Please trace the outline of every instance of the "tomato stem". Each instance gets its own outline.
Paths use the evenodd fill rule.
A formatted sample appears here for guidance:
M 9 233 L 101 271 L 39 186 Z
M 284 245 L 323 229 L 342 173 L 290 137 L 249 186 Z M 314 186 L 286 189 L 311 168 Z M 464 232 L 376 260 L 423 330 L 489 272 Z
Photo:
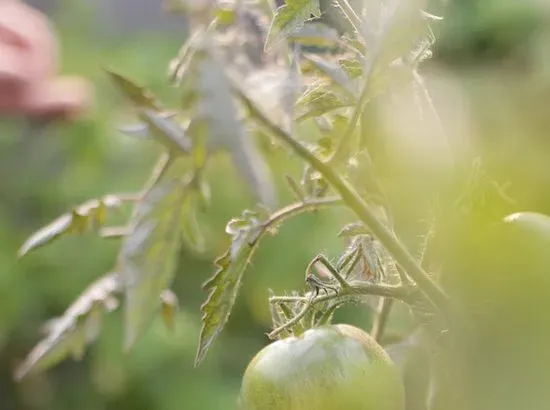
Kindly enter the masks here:
M 262 125 L 276 137 L 291 147 L 295 153 L 323 175 L 326 180 L 340 195 L 345 204 L 370 228 L 374 235 L 385 247 L 409 276 L 415 281 L 418 286 L 437 307 L 446 312 L 450 309 L 448 296 L 438 284 L 430 278 L 428 274 L 394 234 L 379 220 L 369 206 L 350 184 L 344 179 L 329 165 L 325 163 L 316 156 L 306 147 L 286 131 L 273 122 L 261 111 L 238 85 L 234 82 L 235 91 L 245 104 L 254 118 L 260 121 Z

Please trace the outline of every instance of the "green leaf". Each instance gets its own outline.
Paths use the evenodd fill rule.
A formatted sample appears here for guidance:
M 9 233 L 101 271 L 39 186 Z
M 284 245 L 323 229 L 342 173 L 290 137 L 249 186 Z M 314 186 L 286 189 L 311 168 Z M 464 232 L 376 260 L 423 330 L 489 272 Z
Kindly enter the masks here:
M 343 58 L 338 61 L 338 63 L 340 66 L 346 73 L 350 78 L 356 78 L 360 77 L 363 73 L 363 62 L 356 58 Z
M 70 212 L 64 214 L 36 232 L 27 239 L 18 251 L 18 256 L 22 257 L 31 251 L 50 243 L 64 235 L 73 234 L 81 234 L 92 228 L 96 230 L 105 223 L 107 209 L 112 208 L 119 207 L 123 202 L 120 196 L 114 195 L 108 195 L 100 199 L 94 199 L 86 202 L 76 207 Z
M 180 229 L 184 208 L 184 204 L 189 194 L 189 184 L 179 178 L 171 178 L 165 177 L 150 189 L 135 209 L 130 224 L 130 232 L 125 238 L 119 254 L 118 267 L 125 285 L 125 348 L 129 349 L 149 324 L 154 314 L 160 307 L 159 295 L 170 286 L 176 265 L 177 253 L 181 244 L 181 233 Z
M 151 110 L 142 110 L 140 113 L 140 117 L 144 120 L 153 138 L 161 143 L 167 148 L 171 155 L 186 154 L 190 153 L 192 149 L 192 144 L 190 140 L 186 135 L 184 128 L 173 118 L 168 118 L 166 115 L 162 116 Z
M 197 120 L 203 121 L 206 127 L 197 127 L 201 132 L 206 132 L 205 136 L 198 134 L 192 135 L 193 140 L 203 138 L 209 151 L 223 149 L 229 152 L 233 163 L 245 181 L 262 203 L 268 205 L 274 205 L 276 195 L 270 171 L 264 160 L 257 150 L 242 123 L 238 109 L 232 91 L 232 87 L 221 61 L 208 50 L 202 50 L 196 86 L 200 97 L 197 109 Z
M 300 122 L 313 117 L 317 117 L 330 112 L 352 106 L 353 102 L 348 99 L 344 96 L 339 94 L 327 87 L 321 84 L 310 87 L 298 100 L 296 104 L 297 106 L 297 121 Z
M 15 370 L 14 376 L 18 381 L 30 374 L 45 370 L 55 365 L 69 356 L 73 356 L 77 360 L 82 357 L 85 347 L 94 341 L 98 335 L 104 311 L 110 312 L 118 308 L 118 302 L 114 295 L 120 288 L 118 273 L 111 273 L 102 277 L 89 286 L 81 295 L 65 312 L 62 317 L 54 319 L 47 325 L 47 336 L 36 345 L 26 358 Z
M 324 59 L 319 56 L 310 54 L 305 54 L 304 57 L 313 64 L 314 67 L 330 79 L 332 83 L 338 86 L 350 96 L 348 97 L 357 99 L 359 97 L 360 85 L 349 77 L 344 69 L 336 63 Z
M 154 140 L 162 144 L 173 155 L 188 154 L 192 149 L 192 143 L 187 135 L 183 125 L 178 122 L 176 114 L 172 112 L 159 112 L 148 110 L 140 110 L 139 117 L 144 121 L 140 123 L 118 127 L 120 132 L 130 137 L 143 140 Z
M 312 16 L 319 17 L 321 13 L 319 4 L 319 0 L 286 0 L 284 5 L 278 8 L 271 24 L 267 37 L 265 49 L 268 50 L 284 39 L 297 32 L 303 29 L 304 25 Z
M 203 289 L 209 292 L 209 296 L 201 308 L 202 314 L 202 325 L 198 349 L 195 361 L 195 366 L 200 365 L 208 350 L 219 335 L 227 322 L 236 299 L 245 270 L 257 247 L 257 241 L 262 229 L 262 225 L 258 219 L 258 215 L 249 211 L 244 211 L 242 217 L 233 219 L 226 225 L 226 232 L 232 236 L 232 242 L 228 250 L 221 256 L 216 259 L 215 263 L 217 270 L 213 277 L 203 284 Z
M 121 92 L 124 95 L 132 102 L 135 107 L 143 109 L 148 109 L 156 111 L 161 111 L 161 106 L 157 99 L 148 90 L 122 75 L 110 70 L 105 70 L 113 82 Z

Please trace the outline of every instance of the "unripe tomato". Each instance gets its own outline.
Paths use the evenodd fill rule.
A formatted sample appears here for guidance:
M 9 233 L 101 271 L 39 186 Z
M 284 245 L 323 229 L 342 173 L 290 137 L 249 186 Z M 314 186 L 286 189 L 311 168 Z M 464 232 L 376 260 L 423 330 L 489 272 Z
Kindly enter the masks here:
M 246 369 L 242 383 L 240 401 L 241 410 L 404 410 L 404 389 L 399 370 L 384 350 L 375 340 L 362 330 L 350 325 L 339 324 L 310 329 L 299 336 L 291 336 L 268 345 L 255 356 Z

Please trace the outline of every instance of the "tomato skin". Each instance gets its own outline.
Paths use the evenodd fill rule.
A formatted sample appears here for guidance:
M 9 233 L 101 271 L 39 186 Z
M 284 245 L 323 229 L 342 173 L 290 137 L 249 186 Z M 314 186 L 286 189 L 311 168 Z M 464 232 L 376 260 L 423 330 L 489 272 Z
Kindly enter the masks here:
M 289 337 L 272 343 L 259 352 L 248 365 L 243 378 L 240 400 L 240 409 L 246 410 L 404 410 L 404 387 L 399 371 L 386 352 L 368 334 L 353 326 L 341 324 L 310 329 L 297 337 Z

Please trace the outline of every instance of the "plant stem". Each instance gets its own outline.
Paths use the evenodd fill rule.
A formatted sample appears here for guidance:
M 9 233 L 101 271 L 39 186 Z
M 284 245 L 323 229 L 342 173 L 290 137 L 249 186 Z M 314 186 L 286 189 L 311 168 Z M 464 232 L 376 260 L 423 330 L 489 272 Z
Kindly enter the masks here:
M 300 312 L 290 320 L 282 325 L 278 327 L 268 334 L 269 339 L 275 339 L 278 334 L 291 327 L 298 323 L 308 312 L 312 304 L 312 299 L 308 298 L 304 306 Z
M 381 242 L 396 261 L 409 275 L 436 306 L 445 311 L 449 310 L 449 300 L 446 294 L 429 276 L 394 234 L 381 222 L 377 218 L 366 202 L 362 199 L 349 182 L 344 179 L 328 164 L 320 160 L 305 146 L 268 118 L 237 84 L 234 84 L 235 91 L 247 106 L 254 118 L 258 119 L 272 134 L 292 148 L 297 155 L 313 166 L 340 195 L 345 204 L 370 228 L 376 238 Z
M 380 300 L 378 311 L 373 323 L 370 334 L 376 341 L 380 342 L 383 336 L 389 316 L 391 312 L 394 302 L 394 300 L 389 298 L 384 298 Z
M 263 225 L 257 236 L 250 242 L 251 246 L 255 245 L 268 230 L 287 219 L 304 212 L 317 209 L 322 207 L 343 204 L 343 202 L 340 197 L 324 197 L 326 198 L 313 199 L 288 205 L 272 213 L 267 221 Z
M 359 295 L 370 296 L 381 296 L 406 301 L 412 296 L 417 289 L 415 285 L 405 286 L 379 285 L 361 281 L 348 282 L 348 286 L 344 289 L 340 289 L 338 293 L 333 293 L 325 295 L 320 295 L 314 298 L 311 302 L 311 306 L 324 302 L 349 296 L 355 296 Z M 311 298 L 307 296 L 274 296 L 269 299 L 270 303 L 293 302 L 307 302 Z
M 345 154 L 347 145 L 354 132 L 358 125 L 364 107 L 367 102 L 370 95 L 371 83 L 371 77 L 378 59 L 379 50 L 375 48 L 367 58 L 364 70 L 364 76 L 365 76 L 361 93 L 355 107 L 347 127 L 331 157 L 326 162 L 330 164 L 340 161 Z

